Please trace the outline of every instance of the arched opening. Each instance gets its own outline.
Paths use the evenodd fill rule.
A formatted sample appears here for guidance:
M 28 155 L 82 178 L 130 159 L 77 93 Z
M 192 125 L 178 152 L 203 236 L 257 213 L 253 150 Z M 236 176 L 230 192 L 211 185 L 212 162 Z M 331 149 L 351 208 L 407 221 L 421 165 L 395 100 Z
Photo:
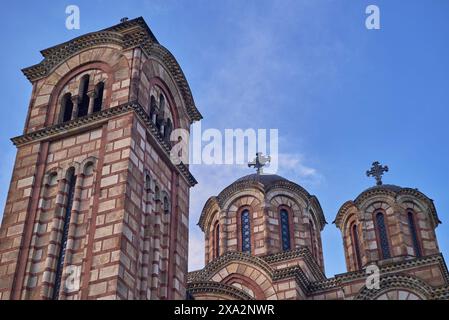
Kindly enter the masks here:
M 167 196 L 164 196 L 163 201 L 163 208 L 164 214 L 169 214 L 170 212 L 170 202 Z
M 170 138 L 173 127 L 172 122 L 170 118 L 167 118 L 164 130 L 164 138 L 167 143 L 170 144 Z
M 150 101 L 150 118 L 153 123 L 156 124 L 157 108 L 156 98 L 152 95 L 151 94 Z
M 155 186 L 155 190 L 154 199 L 155 201 L 159 201 L 160 199 L 160 188 L 157 186 Z
M 252 253 L 251 252 L 251 228 L 250 213 L 248 209 L 246 209 L 242 211 L 241 216 L 241 248 L 242 252 Z
M 149 193 L 151 190 L 151 179 L 150 175 L 147 174 L 145 177 L 145 187 L 144 187 L 146 192 Z
M 291 249 L 290 225 L 289 222 L 289 214 L 287 210 L 285 209 L 281 209 L 279 214 L 280 216 L 281 239 L 282 245 L 282 249 L 283 251 L 287 251 Z
M 63 269 L 65 260 L 68 238 L 69 227 L 71 218 L 71 214 L 73 205 L 76 181 L 75 171 L 72 167 L 67 173 L 66 179 L 67 187 L 67 196 L 66 201 L 64 207 L 64 213 L 63 222 L 62 235 L 61 239 L 59 243 L 59 253 L 57 257 L 54 286 L 53 290 L 52 299 L 54 300 L 58 300 L 62 279 Z
M 361 255 L 360 253 L 359 240 L 357 228 L 357 226 L 354 222 L 351 227 L 351 240 L 353 248 L 355 267 L 355 269 L 360 270 L 362 267 Z
M 377 212 L 375 216 L 376 220 L 376 225 L 378 237 L 378 242 L 380 249 L 382 259 L 387 259 L 391 257 L 388 235 L 387 229 L 385 223 L 385 218 L 383 212 Z
M 416 227 L 414 211 L 408 211 L 407 214 L 409 229 L 415 254 L 416 257 L 421 257 L 422 253 L 419 239 Z
M 314 225 L 311 219 L 309 219 L 309 228 L 310 240 L 311 250 L 313 257 L 317 258 L 316 251 L 316 245 L 315 230 Z
M 220 255 L 220 226 L 218 221 L 217 220 L 214 226 L 214 252 L 215 258 L 219 257 Z
M 87 94 L 89 85 L 89 79 L 90 79 L 89 75 L 85 75 L 81 78 L 80 82 L 79 91 L 79 96 L 78 115 L 76 116 L 81 117 L 86 116 L 88 113 L 89 102 L 89 98 Z
M 162 112 L 164 111 L 165 105 L 165 98 L 162 93 L 161 95 L 160 93 L 159 102 L 159 107 Z
M 95 96 L 94 100 L 93 113 L 94 113 L 98 112 L 102 110 L 103 99 L 104 91 L 104 86 L 105 86 L 104 82 L 100 82 L 96 85 L 95 90 Z
M 61 121 L 62 123 L 70 121 L 72 116 L 73 109 L 73 105 L 71 93 L 67 93 L 62 97 L 61 102 Z

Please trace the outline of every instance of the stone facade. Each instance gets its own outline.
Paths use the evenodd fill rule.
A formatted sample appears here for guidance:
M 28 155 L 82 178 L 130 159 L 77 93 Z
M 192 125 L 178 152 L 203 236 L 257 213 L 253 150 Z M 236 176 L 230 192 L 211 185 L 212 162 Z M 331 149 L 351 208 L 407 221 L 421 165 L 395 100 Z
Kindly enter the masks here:
M 170 158 L 172 143 L 170 136 L 173 129 L 189 129 L 192 122 L 202 118 L 193 101 L 187 81 L 173 56 L 159 44 L 141 17 L 101 31 L 91 33 L 43 51 L 44 61 L 23 71 L 34 86 L 23 135 L 12 139 L 18 150 L 0 232 L 0 299 L 181 299 L 185 297 L 187 269 L 189 190 L 196 182 L 185 165 L 172 162 Z
M 279 300 L 283 299 L 302 300 L 340 300 L 345 299 L 368 300 L 380 299 L 405 300 L 449 299 L 449 275 L 444 259 L 438 249 L 435 229 L 440 222 L 432 201 L 418 190 L 390 185 L 380 185 L 366 190 L 353 201 L 349 201 L 341 207 L 334 222 L 342 233 L 348 272 L 331 278 L 325 278 L 320 235 L 326 223 L 318 200 L 300 186 L 279 176 L 254 174 L 241 178 L 222 191 L 219 195 L 208 200 L 201 214 L 199 225 L 205 234 L 206 264 L 204 269 L 189 273 L 188 291 L 190 299 L 238 299 Z M 249 210 L 251 219 L 249 236 L 239 222 L 242 210 Z M 286 237 L 286 230 L 281 227 L 281 210 L 288 212 L 290 237 Z M 243 245 L 245 237 L 251 237 L 251 249 L 246 251 Z M 282 242 L 286 239 L 291 242 L 287 247 Z M 373 271 L 380 276 L 373 277 Z

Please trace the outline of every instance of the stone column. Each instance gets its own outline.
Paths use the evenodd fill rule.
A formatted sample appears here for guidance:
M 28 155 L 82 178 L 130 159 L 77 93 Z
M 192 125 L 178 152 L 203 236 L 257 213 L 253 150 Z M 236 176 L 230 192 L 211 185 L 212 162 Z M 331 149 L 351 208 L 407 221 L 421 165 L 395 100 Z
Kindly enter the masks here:
M 71 119 L 72 120 L 76 119 L 78 115 L 79 105 L 80 100 L 78 95 L 75 95 L 71 97 L 73 106 L 72 110 L 72 114 Z
M 93 90 L 89 92 L 88 91 L 87 95 L 89 98 L 88 115 L 92 114 L 94 109 L 94 107 L 95 99 L 97 95 L 95 91 L 96 90 Z

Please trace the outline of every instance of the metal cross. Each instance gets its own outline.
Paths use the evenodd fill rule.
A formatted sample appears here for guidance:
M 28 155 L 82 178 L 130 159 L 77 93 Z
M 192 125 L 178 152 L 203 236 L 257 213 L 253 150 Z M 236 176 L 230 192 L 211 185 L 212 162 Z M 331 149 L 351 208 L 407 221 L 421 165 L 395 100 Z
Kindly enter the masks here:
M 375 162 L 373 162 L 372 167 L 369 171 L 366 172 L 366 174 L 369 178 L 371 176 L 375 178 L 376 180 L 377 185 L 382 185 L 382 174 L 383 176 L 384 172 L 388 172 L 389 170 L 388 166 L 383 166 L 377 161 Z
M 271 157 L 269 156 L 266 157 L 261 154 L 263 153 L 258 152 L 257 154 L 256 152 L 256 157 L 253 161 L 248 163 L 248 167 L 253 167 L 257 169 L 257 174 L 262 174 L 263 172 L 263 167 L 269 162 L 271 162 Z

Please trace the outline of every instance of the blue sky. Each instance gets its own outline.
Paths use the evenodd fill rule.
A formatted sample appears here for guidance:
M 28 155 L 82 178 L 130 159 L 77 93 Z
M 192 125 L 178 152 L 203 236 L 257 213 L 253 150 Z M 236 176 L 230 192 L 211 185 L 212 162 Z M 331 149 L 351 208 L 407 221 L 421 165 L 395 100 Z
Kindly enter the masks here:
M 447 258 L 449 251 L 449 127 L 447 123 L 449 116 L 449 1 L 355 0 L 298 0 L 268 1 L 261 0 L 183 1 L 162 0 L 150 1 L 57 1 L 17 1 L 3 4 L 4 15 L 0 21 L 3 43 L 0 55 L 0 93 L 2 97 L 0 144 L 0 207 L 4 208 L 15 152 L 9 138 L 22 133 L 32 87 L 19 70 L 42 60 L 39 51 L 87 32 L 95 31 L 115 24 L 124 16 L 131 18 L 143 16 L 160 42 L 173 53 L 185 72 L 197 104 L 204 117 L 202 128 L 279 128 L 279 150 L 286 160 L 281 163 L 280 174 L 302 185 L 319 198 L 329 223 L 322 233 L 327 276 L 345 272 L 341 235 L 332 222 L 340 206 L 375 183 L 364 175 L 373 160 L 378 160 L 389 165 L 390 171 L 384 178 L 385 183 L 418 188 L 434 200 L 442 223 L 437 229 L 440 248 Z M 196 165 L 191 168 L 199 183 L 192 191 L 190 268 L 200 267 L 203 259 L 203 238 L 196 224 L 204 202 L 238 177 L 253 172 L 240 167 Z M 65 7 L 71 4 L 79 5 L 81 12 L 81 30 L 66 30 L 65 25 Z M 365 7 L 370 4 L 378 5 L 381 12 L 381 30 L 365 29 Z

